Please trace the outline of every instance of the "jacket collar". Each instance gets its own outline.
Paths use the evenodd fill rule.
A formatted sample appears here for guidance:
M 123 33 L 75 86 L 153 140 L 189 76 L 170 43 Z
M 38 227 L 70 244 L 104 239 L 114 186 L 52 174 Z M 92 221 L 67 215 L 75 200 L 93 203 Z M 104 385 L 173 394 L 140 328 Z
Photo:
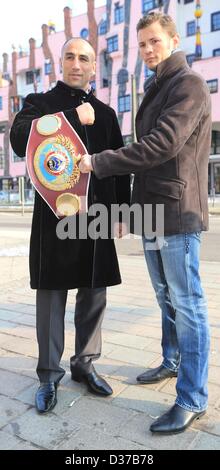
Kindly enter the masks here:
M 156 69 L 156 77 L 157 81 L 161 81 L 162 80 L 170 77 L 174 75 L 181 69 L 185 68 L 189 68 L 188 64 L 187 63 L 185 53 L 182 51 L 178 51 L 174 53 L 169 57 L 160 63 L 158 65 Z
M 87 93 L 85 90 L 73 88 L 66 84 L 62 81 L 58 80 L 55 89 L 56 89 L 63 92 L 68 94 L 71 96 L 75 96 L 80 98 L 89 99 L 89 97 L 93 94 L 93 90 L 92 89 Z

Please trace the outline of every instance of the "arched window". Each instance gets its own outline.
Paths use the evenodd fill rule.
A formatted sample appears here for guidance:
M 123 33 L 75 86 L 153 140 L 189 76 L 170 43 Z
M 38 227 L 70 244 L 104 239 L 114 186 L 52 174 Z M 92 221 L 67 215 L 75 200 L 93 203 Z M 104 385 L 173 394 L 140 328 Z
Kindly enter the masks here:
M 117 77 L 117 83 L 120 85 L 125 83 L 128 82 L 129 77 L 127 69 L 123 68 L 119 70 Z
M 99 24 L 98 29 L 98 33 L 99 35 L 103 35 L 107 33 L 107 20 L 102 20 Z
M 87 39 L 89 35 L 89 32 L 87 28 L 83 28 L 80 32 L 80 37 L 84 39 Z

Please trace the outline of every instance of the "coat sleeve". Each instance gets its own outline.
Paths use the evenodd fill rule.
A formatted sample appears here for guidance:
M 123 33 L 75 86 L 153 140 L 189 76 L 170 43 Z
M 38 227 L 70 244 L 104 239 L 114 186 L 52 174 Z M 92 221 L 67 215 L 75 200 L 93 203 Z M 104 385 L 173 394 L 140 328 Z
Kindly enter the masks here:
M 95 174 L 99 179 L 107 176 L 116 174 L 121 175 L 131 172 L 137 173 L 145 170 L 149 170 L 177 156 L 198 125 L 203 116 L 205 109 L 209 110 L 209 93 L 206 85 L 199 76 L 187 74 L 172 87 L 165 104 L 155 126 L 150 133 L 142 137 L 138 143 L 134 143 L 127 147 L 123 147 L 115 151 L 108 150 L 92 156 L 92 163 Z
M 48 108 L 45 105 L 45 100 L 43 94 L 31 94 L 26 97 L 22 110 L 18 112 L 14 120 L 10 133 L 10 139 L 11 145 L 14 151 L 19 157 L 24 158 L 26 151 L 26 147 L 31 127 L 32 121 L 44 115 L 49 114 Z M 77 112 L 73 107 L 72 109 L 63 111 L 69 121 L 70 116 L 74 116 L 71 120 L 71 126 L 74 119 L 75 127 L 77 132 L 81 126 L 78 116 Z
M 125 203 L 129 205 L 130 203 L 131 196 L 130 183 L 130 174 L 125 174 L 127 175 L 115 176 L 115 178 L 116 198 L 119 205 Z M 112 150 L 116 150 L 123 146 L 124 145 L 122 136 L 118 121 L 115 112 L 113 112 L 113 120 L 112 131 L 110 141 L 111 148 Z

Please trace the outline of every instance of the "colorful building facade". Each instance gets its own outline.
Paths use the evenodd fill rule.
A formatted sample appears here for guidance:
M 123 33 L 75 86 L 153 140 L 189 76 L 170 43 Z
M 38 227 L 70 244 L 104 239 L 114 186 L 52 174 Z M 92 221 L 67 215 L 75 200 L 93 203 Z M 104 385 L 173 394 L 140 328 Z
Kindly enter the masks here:
M 220 92 L 219 88 L 220 78 L 220 13 L 219 0 L 202 1 L 188 0 L 122 0 L 118 1 L 106 0 L 106 6 L 95 8 L 95 0 L 87 0 L 87 13 L 76 17 L 69 7 L 64 8 L 64 30 L 56 33 L 54 24 L 42 25 L 42 47 L 36 47 L 36 42 L 32 37 L 29 41 L 29 54 L 14 50 L 10 58 L 5 52 L 3 56 L 3 64 L 0 79 L 0 190 L 15 186 L 19 177 L 24 175 L 27 187 L 29 183 L 24 160 L 20 159 L 12 150 L 9 143 L 9 131 L 15 115 L 21 108 L 26 94 L 34 92 L 44 92 L 54 86 L 57 80 L 62 79 L 61 63 L 60 59 L 62 44 L 70 37 L 80 36 L 91 41 L 97 55 L 97 67 L 96 76 L 92 84 L 96 90 L 97 97 L 114 108 L 118 117 L 125 143 L 129 143 L 134 139 L 133 116 L 136 108 L 142 99 L 144 92 L 144 82 L 151 73 L 143 64 L 139 56 L 136 38 L 136 25 L 140 17 L 152 10 L 158 9 L 171 15 L 177 24 L 181 39 L 181 47 L 186 53 L 189 64 L 206 79 L 210 89 L 212 101 L 212 119 L 213 123 L 212 144 L 210 151 L 209 180 L 209 190 L 220 194 Z

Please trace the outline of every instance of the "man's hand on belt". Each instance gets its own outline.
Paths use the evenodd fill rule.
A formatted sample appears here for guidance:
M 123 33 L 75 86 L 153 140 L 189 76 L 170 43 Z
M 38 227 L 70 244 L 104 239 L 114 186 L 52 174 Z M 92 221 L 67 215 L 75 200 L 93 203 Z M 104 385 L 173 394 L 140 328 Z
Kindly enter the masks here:
M 95 120 L 95 113 L 93 108 L 90 103 L 86 102 L 77 107 L 76 110 L 78 114 L 80 121 L 82 125 L 93 125 L 93 124 Z
M 79 169 L 81 173 L 87 173 L 91 171 L 93 171 L 92 163 L 91 162 L 91 155 L 87 154 L 86 154 L 82 156 L 81 159 L 79 166 Z

